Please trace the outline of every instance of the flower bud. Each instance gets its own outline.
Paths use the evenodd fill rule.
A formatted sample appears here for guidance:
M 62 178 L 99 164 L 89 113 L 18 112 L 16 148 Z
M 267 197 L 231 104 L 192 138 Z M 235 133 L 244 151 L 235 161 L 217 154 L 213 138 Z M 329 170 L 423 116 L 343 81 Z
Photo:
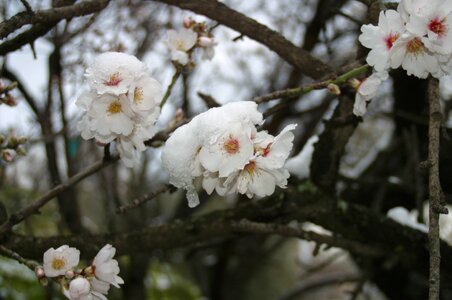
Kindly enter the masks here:
M 5 98 L 4 96 L 3 101 L 6 105 L 11 106 L 16 106 L 18 103 L 16 99 L 10 95 L 5 95 Z
M 28 138 L 24 136 L 22 136 L 18 138 L 18 143 L 20 144 L 24 144 L 28 142 Z
M 341 94 L 341 90 L 340 90 L 339 86 L 333 83 L 329 83 L 331 84 L 328 84 L 327 88 L 329 92 L 335 95 L 339 95 Z
M 214 39 L 210 37 L 204 36 L 200 36 L 198 42 L 199 46 L 206 48 L 211 47 L 213 47 L 215 44 Z
M 15 152 L 13 150 L 7 149 L 5 150 L 3 150 L 1 155 L 3 160 L 7 162 L 12 162 L 14 160 L 15 156 Z
M 44 270 L 42 266 L 37 266 L 35 269 L 35 273 L 38 279 L 44 278 L 45 277 L 45 273 Z
M 188 29 L 189 28 L 193 26 L 195 22 L 192 18 L 188 17 L 186 18 L 184 18 L 183 22 L 183 26 Z
M 70 282 L 69 289 L 69 294 L 72 300 L 73 299 L 78 299 L 89 296 L 91 290 L 91 286 L 89 282 L 86 278 L 82 277 L 77 277 Z
M 26 156 L 27 154 L 27 150 L 23 147 L 20 146 L 16 148 L 16 151 L 17 155 L 22 156 Z
M 355 78 L 354 78 L 350 80 L 349 79 L 349 83 L 351 87 L 357 90 L 361 84 L 363 82 Z
M 68 270 L 67 272 L 66 270 L 65 276 L 67 279 L 71 279 L 75 277 L 75 272 L 72 270 Z
M 15 148 L 19 143 L 18 139 L 14 136 L 10 136 L 8 140 L 7 148 Z
M 0 144 L 3 144 L 5 140 L 5 136 L 0 134 Z

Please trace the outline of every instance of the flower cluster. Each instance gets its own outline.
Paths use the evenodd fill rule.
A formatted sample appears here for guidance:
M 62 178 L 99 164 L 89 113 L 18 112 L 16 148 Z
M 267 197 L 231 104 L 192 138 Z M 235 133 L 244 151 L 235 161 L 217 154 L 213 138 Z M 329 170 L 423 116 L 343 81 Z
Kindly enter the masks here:
M 193 65 L 192 54 L 195 48 L 198 48 L 202 50 L 202 58 L 210 60 L 214 55 L 214 49 L 215 43 L 213 35 L 207 26 L 204 22 L 198 23 L 190 18 L 184 19 L 184 27 L 178 31 L 174 30 L 170 30 L 168 31 L 166 43 L 171 52 L 171 60 L 182 66 Z
M 163 165 L 170 175 L 170 183 L 179 188 L 184 188 L 187 192 L 187 197 L 190 208 L 200 204 L 194 184 L 194 179 L 198 178 L 202 180 L 202 186 L 209 195 L 215 190 L 219 195 L 234 193 L 246 194 L 250 198 L 256 195 L 260 197 L 270 195 L 275 191 L 275 185 L 285 189 L 290 174 L 284 167 L 285 162 L 291 150 L 294 137 L 292 131 L 296 128 L 295 124 L 286 126 L 276 138 L 265 131 L 257 131 L 256 126 L 263 123 L 262 114 L 258 111 L 256 102 L 245 101 L 226 104 L 221 107 L 211 109 L 194 117 L 191 122 L 177 129 L 167 141 L 162 153 Z
M 43 266 L 36 269 L 36 273 L 39 279 L 46 278 L 56 278 L 61 285 L 63 294 L 69 299 L 74 300 L 94 300 L 98 299 L 105 300 L 111 285 L 119 288 L 119 284 L 125 283 L 122 278 L 118 276 L 120 270 L 118 264 L 117 260 L 113 259 L 116 249 L 107 243 L 98 253 L 89 267 L 79 270 L 75 269 L 79 263 L 80 253 L 78 249 L 64 245 L 56 249 L 52 248 L 48 249 L 44 254 L 43 259 Z
M 160 112 L 161 90 L 161 84 L 149 75 L 146 66 L 135 57 L 127 54 L 115 52 L 107 52 L 98 56 L 91 67 L 87 69 L 85 75 L 92 90 L 83 94 L 78 98 L 76 105 L 83 109 L 85 113 L 78 125 L 81 135 L 85 139 L 95 138 L 98 143 L 105 144 L 116 141 L 116 146 L 122 160 L 126 166 L 131 167 L 138 161 L 139 153 L 146 149 L 144 141 L 153 137 L 156 131 L 155 124 Z
M 413 75 L 423 79 L 430 75 L 437 78 L 450 73 L 452 66 L 452 32 L 450 31 L 452 23 L 452 0 L 401 0 L 396 10 L 388 10 L 380 12 L 378 26 L 370 25 L 363 25 L 361 29 L 362 33 L 359 38 L 362 45 L 371 49 L 367 57 L 367 63 L 374 67 L 374 74 L 362 83 L 356 96 L 354 113 L 360 116 L 365 113 L 366 104 L 375 94 L 381 82 L 387 78 L 387 72 L 389 68 L 395 69 L 401 67 L 406 70 L 408 75 Z
M 26 156 L 27 152 L 23 145 L 26 144 L 28 140 L 26 137 L 20 136 L 15 136 L 14 134 L 10 134 L 6 137 L 0 133 L 0 159 L 6 162 L 11 162 L 18 156 Z

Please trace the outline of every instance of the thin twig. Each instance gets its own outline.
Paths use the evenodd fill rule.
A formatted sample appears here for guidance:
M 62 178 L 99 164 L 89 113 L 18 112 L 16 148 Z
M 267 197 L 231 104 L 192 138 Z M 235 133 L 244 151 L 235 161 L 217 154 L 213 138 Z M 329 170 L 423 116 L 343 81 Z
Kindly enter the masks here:
M 145 194 L 135 199 L 131 202 L 122 206 L 121 206 L 117 209 L 117 213 L 119 214 L 123 214 L 124 213 L 130 209 L 135 208 L 145 203 L 154 199 L 159 195 L 171 190 L 173 188 L 167 184 L 159 189 L 150 193 Z
M 303 95 L 315 90 L 318 90 L 327 88 L 329 84 L 333 84 L 340 85 L 346 83 L 350 79 L 354 78 L 364 73 L 369 69 L 369 65 L 363 65 L 347 72 L 333 79 L 328 80 L 320 82 L 309 84 L 303 87 L 292 88 L 273 92 L 266 95 L 261 96 L 253 98 L 253 101 L 259 104 L 265 102 L 277 99 L 284 98 L 291 98 L 297 96 Z
M 33 271 L 35 271 L 35 269 L 39 264 L 36 262 L 29 260 L 26 259 L 19 255 L 18 253 L 11 250 L 7 248 L 2 245 L 0 245 L 0 254 L 1 254 L 12 259 L 13 259 L 26 266 Z
M 33 13 L 32 7 L 30 5 L 27 0 L 20 0 L 21 4 L 22 3 L 25 8 L 27 12 L 32 13 Z
M 232 221 L 230 225 L 233 230 L 238 232 L 258 234 L 276 234 L 284 236 L 295 237 L 309 241 L 314 241 L 321 244 L 347 249 L 352 252 L 361 253 L 366 253 L 367 256 L 378 257 L 384 255 L 384 251 L 378 247 L 374 247 L 350 240 L 340 238 L 336 236 L 331 236 L 319 234 L 315 232 L 304 230 L 300 228 L 295 228 L 285 225 L 269 223 L 262 223 L 254 222 L 244 219 L 238 222 Z
M 160 108 L 162 108 L 166 102 L 170 95 L 175 84 L 177 80 L 181 74 L 182 73 L 182 69 L 178 67 L 176 67 L 176 71 L 174 74 L 170 83 L 160 104 Z
M 118 157 L 114 157 L 107 161 L 103 160 L 97 162 L 80 172 L 71 177 L 65 182 L 56 186 L 52 189 L 47 192 L 41 197 L 28 205 L 17 211 L 10 216 L 7 221 L 3 223 L 0 227 L 0 236 L 2 236 L 6 233 L 11 230 L 13 226 L 21 222 L 25 219 L 31 215 L 35 213 L 44 205 L 55 197 L 59 195 L 87 177 L 97 172 L 107 166 L 113 162 L 118 160 Z
M 447 213 L 447 209 L 441 205 L 441 189 L 439 177 L 439 161 L 440 139 L 440 130 L 442 118 L 439 91 L 439 83 L 438 79 L 430 78 L 428 86 L 429 110 L 429 126 L 428 135 L 429 139 L 428 152 L 429 180 L 429 230 L 428 234 L 429 240 L 430 264 L 429 275 L 429 300 L 438 300 L 440 295 L 440 265 L 441 259 L 440 252 L 439 213 Z

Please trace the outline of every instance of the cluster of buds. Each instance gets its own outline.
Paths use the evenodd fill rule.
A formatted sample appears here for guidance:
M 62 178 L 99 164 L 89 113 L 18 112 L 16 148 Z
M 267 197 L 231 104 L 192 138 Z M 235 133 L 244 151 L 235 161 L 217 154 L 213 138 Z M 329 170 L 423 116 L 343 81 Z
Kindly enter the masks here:
M 15 106 L 17 105 L 17 101 L 10 93 L 10 91 L 17 87 L 17 82 L 14 82 L 8 85 L 5 85 L 1 80 L 0 83 L 0 104 L 5 104 L 9 106 Z
M 175 30 L 169 30 L 166 43 L 171 52 L 171 59 L 176 65 L 176 67 L 180 66 L 188 68 L 188 69 L 194 67 L 193 53 L 196 48 L 200 49 L 202 52 L 202 59 L 211 60 L 213 57 L 215 52 L 214 47 L 216 44 L 211 30 L 205 22 L 197 22 L 190 18 L 186 18 L 183 22 L 183 28 L 177 31 Z
M 78 249 L 64 245 L 56 249 L 52 248 L 48 249 L 44 254 L 43 261 L 43 266 L 38 266 L 35 270 L 36 275 L 41 284 L 46 285 L 50 277 L 60 284 L 62 292 L 68 299 L 73 300 L 97 300 L 95 299 L 105 300 L 111 285 L 119 288 L 119 284 L 125 283 L 122 278 L 118 276 L 120 270 L 118 264 L 117 260 L 113 259 L 116 249 L 107 243 L 98 253 L 90 265 L 82 269 L 77 269 L 80 257 L 80 252 Z
M 27 142 L 27 138 L 22 136 L 18 137 L 12 134 L 6 137 L 0 134 L 0 148 L 1 160 L 7 162 L 11 162 L 18 156 L 26 156 L 27 152 L 24 146 Z

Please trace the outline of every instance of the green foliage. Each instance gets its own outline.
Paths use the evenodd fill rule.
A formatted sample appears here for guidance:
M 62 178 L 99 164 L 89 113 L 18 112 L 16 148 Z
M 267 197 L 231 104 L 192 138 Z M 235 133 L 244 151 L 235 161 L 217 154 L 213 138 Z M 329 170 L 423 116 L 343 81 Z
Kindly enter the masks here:
M 45 294 L 45 290 L 38 282 L 33 272 L 25 266 L 20 264 L 16 261 L 0 257 L 0 299 L 9 300 L 26 300 L 31 299 L 35 300 L 46 299 Z

